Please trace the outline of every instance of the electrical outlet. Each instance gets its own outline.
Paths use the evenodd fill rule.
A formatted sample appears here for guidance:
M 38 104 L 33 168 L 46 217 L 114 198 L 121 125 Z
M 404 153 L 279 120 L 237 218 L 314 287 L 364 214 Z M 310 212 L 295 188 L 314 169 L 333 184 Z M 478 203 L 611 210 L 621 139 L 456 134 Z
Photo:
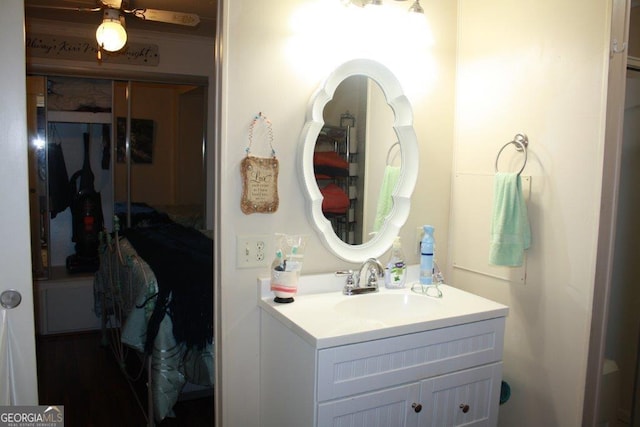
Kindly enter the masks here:
M 270 250 L 272 237 L 269 235 L 237 235 L 237 268 L 254 268 L 265 267 L 269 265 L 269 257 L 272 251 Z

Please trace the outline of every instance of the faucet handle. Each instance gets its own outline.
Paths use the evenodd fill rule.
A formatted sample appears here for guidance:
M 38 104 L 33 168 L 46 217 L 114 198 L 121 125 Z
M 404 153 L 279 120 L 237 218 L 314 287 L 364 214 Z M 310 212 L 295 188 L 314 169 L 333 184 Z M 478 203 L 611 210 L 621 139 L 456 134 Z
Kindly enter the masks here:
M 377 287 L 378 285 L 378 277 L 382 278 L 383 274 L 379 271 L 377 267 L 371 266 L 368 271 L 367 280 L 367 286 L 372 286 Z
M 347 276 L 345 285 L 343 289 L 343 294 L 348 295 L 350 295 L 353 290 L 353 289 L 357 287 L 356 282 L 354 278 L 354 274 L 353 270 L 347 270 L 345 271 L 339 271 L 335 272 L 336 277 L 337 276 Z
M 353 270 L 344 270 L 342 271 L 337 271 L 335 272 L 335 276 L 347 276 L 346 280 L 346 284 L 349 285 L 355 285 L 354 272 Z

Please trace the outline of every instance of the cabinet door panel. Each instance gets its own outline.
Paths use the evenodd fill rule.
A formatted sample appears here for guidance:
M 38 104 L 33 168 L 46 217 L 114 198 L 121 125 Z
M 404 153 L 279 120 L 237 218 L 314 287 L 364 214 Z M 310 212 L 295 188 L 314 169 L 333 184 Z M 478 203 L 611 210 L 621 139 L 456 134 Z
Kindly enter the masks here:
M 451 427 L 456 426 L 484 426 L 491 427 L 496 425 L 502 369 L 502 363 L 497 363 L 490 365 L 484 366 L 426 380 L 421 383 L 421 402 L 425 409 L 421 415 L 418 425 L 423 426 Z
M 378 391 L 361 395 L 354 398 L 347 398 L 318 405 L 318 427 L 416 427 L 419 414 L 412 408 L 412 404 L 417 403 L 419 388 L 418 383 Z
M 363 392 L 412 382 L 472 367 L 497 362 L 502 358 L 505 319 L 501 317 L 488 320 L 377 340 L 352 344 L 320 350 L 318 357 L 318 400 L 322 401 L 340 398 Z

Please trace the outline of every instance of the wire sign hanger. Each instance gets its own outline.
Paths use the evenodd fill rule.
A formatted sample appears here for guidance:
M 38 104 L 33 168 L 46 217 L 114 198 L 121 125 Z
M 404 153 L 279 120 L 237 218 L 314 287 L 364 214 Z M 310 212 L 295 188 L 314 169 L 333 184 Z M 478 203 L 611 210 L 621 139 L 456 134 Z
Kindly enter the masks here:
M 241 170 L 243 185 L 243 189 L 241 201 L 241 206 L 242 212 L 246 214 L 257 213 L 273 213 L 277 211 L 279 203 L 277 184 L 279 168 L 279 163 L 273 147 L 273 133 L 271 121 L 261 112 L 252 120 L 249 130 L 249 143 L 245 150 L 246 156 L 241 163 Z M 255 130 L 261 126 L 265 128 L 264 139 L 269 143 L 270 149 L 271 157 L 257 157 L 251 155 L 251 151 Z

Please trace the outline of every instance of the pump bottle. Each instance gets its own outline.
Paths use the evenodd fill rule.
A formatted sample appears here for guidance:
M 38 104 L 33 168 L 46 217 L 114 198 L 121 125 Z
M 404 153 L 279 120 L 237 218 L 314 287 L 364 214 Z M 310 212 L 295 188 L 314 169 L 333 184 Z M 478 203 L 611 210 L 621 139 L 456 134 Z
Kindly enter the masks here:
M 400 237 L 398 235 L 394 241 L 389 260 L 385 268 L 385 287 L 393 289 L 404 288 L 406 281 L 406 267 L 404 255 L 402 250 Z

